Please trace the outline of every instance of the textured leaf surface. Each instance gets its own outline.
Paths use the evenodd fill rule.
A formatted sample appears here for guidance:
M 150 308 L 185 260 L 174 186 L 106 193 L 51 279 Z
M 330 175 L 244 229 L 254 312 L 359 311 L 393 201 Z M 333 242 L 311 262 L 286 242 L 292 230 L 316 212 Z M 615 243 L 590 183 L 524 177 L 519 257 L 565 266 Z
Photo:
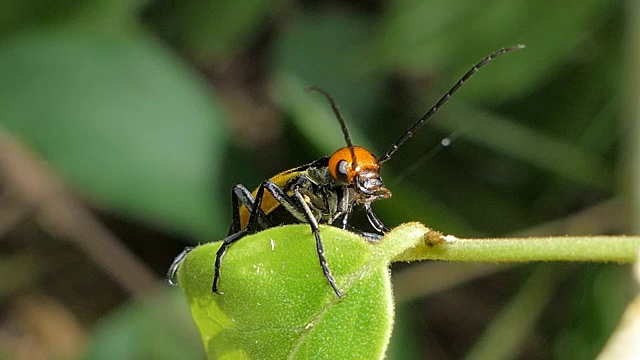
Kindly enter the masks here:
M 248 237 L 232 245 L 224 259 L 220 284 L 223 295 L 212 294 L 211 285 L 215 255 L 220 243 L 211 243 L 200 246 L 188 255 L 179 272 L 179 283 L 185 292 L 195 321 L 200 329 L 209 359 L 231 359 L 248 357 L 254 359 L 376 359 L 384 356 L 392 325 L 393 307 L 388 268 L 389 260 L 421 239 L 426 228 L 415 224 L 398 227 L 378 243 L 368 243 L 358 236 L 332 227 L 323 227 L 321 233 L 329 266 L 344 296 L 339 300 L 325 281 L 319 265 L 314 240 L 307 224 L 270 229 Z

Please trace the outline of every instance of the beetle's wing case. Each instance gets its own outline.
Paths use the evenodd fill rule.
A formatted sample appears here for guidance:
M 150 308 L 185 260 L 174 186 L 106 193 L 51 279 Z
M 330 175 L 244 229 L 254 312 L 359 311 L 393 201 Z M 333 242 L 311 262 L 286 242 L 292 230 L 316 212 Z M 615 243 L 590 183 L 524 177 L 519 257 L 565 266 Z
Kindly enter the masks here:
M 283 190 L 288 196 L 293 196 L 292 184 L 302 184 L 306 181 L 319 186 L 325 185 L 326 179 L 329 175 L 327 169 L 328 157 L 323 157 L 312 162 L 295 168 L 284 171 L 270 178 L 270 180 Z M 282 206 L 269 191 L 265 191 L 261 206 L 262 211 L 270 218 L 273 214 L 275 224 L 293 223 L 298 222 L 294 220 L 286 221 L 288 211 L 284 208 L 280 209 Z M 240 209 L 240 216 L 241 228 L 245 229 L 248 224 L 250 213 L 243 204 Z M 257 188 L 251 193 L 254 198 L 257 194 Z

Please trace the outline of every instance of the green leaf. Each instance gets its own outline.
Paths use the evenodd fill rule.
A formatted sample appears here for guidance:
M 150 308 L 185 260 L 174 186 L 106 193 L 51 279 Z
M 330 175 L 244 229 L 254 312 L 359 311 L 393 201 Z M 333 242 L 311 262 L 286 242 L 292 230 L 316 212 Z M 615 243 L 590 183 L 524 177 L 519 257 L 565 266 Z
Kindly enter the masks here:
M 221 219 L 215 215 L 217 203 L 213 195 L 226 137 L 222 110 L 209 91 L 185 65 L 152 39 L 144 36 L 133 37 L 82 31 L 80 27 L 29 33 L 3 43 L 0 47 L 0 104 L 2 111 L 1 124 L 44 157 L 73 185 L 97 202 L 166 227 L 203 236 L 211 233 Z
M 318 262 L 314 239 L 308 225 L 303 224 L 270 229 L 245 238 L 231 246 L 225 256 L 221 269 L 220 290 L 225 294 L 217 295 L 211 292 L 214 259 L 221 242 L 202 245 L 189 254 L 179 269 L 179 283 L 186 295 L 195 321 L 201 332 L 206 350 L 210 359 L 252 358 L 257 359 L 376 359 L 384 356 L 391 330 L 393 309 L 388 267 L 389 260 L 420 240 L 426 229 L 422 225 L 409 224 L 397 228 L 382 241 L 373 243 L 363 241 L 362 237 L 333 227 L 322 227 L 321 232 L 328 264 L 344 296 L 340 299 L 334 294 L 323 275 Z
M 211 289 L 215 259 L 220 242 L 200 246 L 187 255 L 179 269 L 178 280 L 186 296 L 210 359 L 254 358 L 259 359 L 304 359 L 309 358 L 370 359 L 384 357 L 393 321 L 393 304 L 388 267 L 390 261 L 410 261 L 432 259 L 454 261 L 606 261 L 629 262 L 634 260 L 640 245 L 640 237 L 577 237 L 490 239 L 459 239 L 452 236 L 445 236 L 418 223 L 406 223 L 394 229 L 377 242 L 368 242 L 358 235 L 329 226 L 322 226 L 321 233 L 327 259 L 338 286 L 344 293 L 343 298 L 337 298 L 320 271 L 312 234 L 306 224 L 272 228 L 245 238 L 230 247 L 224 259 L 219 287 L 223 295 L 212 294 Z

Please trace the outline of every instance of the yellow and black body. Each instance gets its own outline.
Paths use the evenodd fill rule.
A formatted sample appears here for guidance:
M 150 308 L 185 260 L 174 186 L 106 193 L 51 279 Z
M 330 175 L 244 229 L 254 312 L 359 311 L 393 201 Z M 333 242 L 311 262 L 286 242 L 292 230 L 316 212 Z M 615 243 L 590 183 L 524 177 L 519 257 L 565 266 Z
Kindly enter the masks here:
M 420 119 L 411 126 L 389 149 L 384 155 L 378 158 L 365 148 L 353 145 L 344 120 L 333 98 L 324 90 L 314 87 L 309 89 L 322 93 L 329 101 L 342 129 L 345 138 L 346 146 L 336 151 L 329 157 L 323 157 L 312 162 L 280 173 L 263 182 L 258 188 L 251 192 L 239 183 L 232 188 L 232 220 L 228 235 L 222 242 L 216 256 L 212 286 L 212 292 L 220 294 L 218 287 L 222 260 L 227 249 L 235 242 L 250 234 L 275 226 L 294 223 L 308 223 L 315 238 L 317 254 L 322 271 L 329 284 L 338 297 L 343 296 L 332 276 L 326 260 L 318 224 L 328 224 L 355 232 L 371 242 L 377 240 L 389 230 L 373 212 L 371 205 L 374 201 L 389 198 L 392 193 L 385 187 L 380 174 L 380 165 L 391 158 L 398 148 L 416 132 L 465 82 L 483 66 L 495 58 L 508 52 L 520 49 L 524 47 L 520 45 L 502 49 L 486 57 L 472 68 Z M 375 232 L 364 232 L 352 227 L 349 222 L 352 211 L 357 207 L 361 207 L 365 212 L 368 220 Z M 175 284 L 175 276 L 180 264 L 192 248 L 186 248 L 174 261 L 169 270 L 168 277 L 170 283 Z

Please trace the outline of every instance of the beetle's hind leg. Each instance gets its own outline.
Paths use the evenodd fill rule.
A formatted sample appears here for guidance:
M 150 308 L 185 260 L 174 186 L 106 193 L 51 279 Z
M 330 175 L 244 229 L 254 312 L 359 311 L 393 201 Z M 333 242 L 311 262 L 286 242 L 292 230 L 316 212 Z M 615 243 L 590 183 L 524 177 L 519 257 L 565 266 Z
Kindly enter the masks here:
M 272 226 L 268 218 L 261 208 L 262 201 L 264 194 L 265 182 L 259 187 L 255 199 L 252 195 L 242 184 L 236 184 L 232 189 L 232 223 L 230 227 L 229 234 L 223 241 L 217 252 L 214 267 L 214 277 L 212 283 L 212 293 L 222 294 L 218 289 L 218 285 L 221 274 L 221 264 L 224 256 L 230 245 L 241 239 L 247 235 Z M 247 228 L 243 229 L 240 218 L 240 208 L 243 204 L 250 213 Z
M 228 236 L 223 240 L 221 245 L 217 252 L 214 267 L 214 277 L 212 283 L 212 292 L 219 294 L 223 294 L 218 291 L 218 283 L 220 278 L 221 272 L 221 264 L 224 256 L 229 246 L 235 242 L 241 239 L 248 234 L 247 230 L 246 229 L 238 231 L 234 234 Z
M 220 294 L 218 288 L 218 284 L 220 276 L 220 269 L 222 260 L 229 246 L 247 235 L 255 232 L 262 228 L 261 219 L 268 220 L 261 208 L 265 190 L 272 194 L 278 203 L 290 212 L 293 216 L 310 224 L 313 233 L 316 241 L 316 248 L 320 264 L 325 277 L 335 293 L 338 297 L 342 297 L 342 293 L 338 288 L 332 275 L 328 267 L 326 258 L 324 254 L 324 248 L 320 236 L 318 223 L 311 210 L 301 194 L 298 188 L 294 187 L 295 198 L 290 197 L 280 187 L 270 180 L 267 180 L 260 185 L 255 198 L 251 201 L 252 196 L 244 186 L 240 185 L 236 185 L 233 189 L 232 194 L 234 211 L 233 218 L 233 222 L 230 230 L 240 229 L 241 225 L 240 222 L 239 209 L 241 201 L 247 208 L 251 214 L 246 228 L 229 235 L 223 242 L 216 255 L 216 259 L 214 269 L 214 277 L 212 285 L 212 292 Z
M 167 273 L 166 278 L 170 285 L 174 286 L 178 285 L 177 277 L 177 273 L 181 264 L 187 256 L 195 247 L 185 247 L 185 249 L 175 258 L 170 267 Z
M 232 222 L 229 231 L 228 236 L 232 235 L 238 232 L 242 229 L 240 217 L 240 208 L 244 205 L 250 214 L 253 213 L 255 200 L 252 194 L 246 187 L 241 184 L 237 184 L 233 186 L 231 194 L 232 196 Z M 260 208 L 260 212 L 258 218 L 258 225 L 263 229 L 265 229 L 273 226 L 264 212 Z

